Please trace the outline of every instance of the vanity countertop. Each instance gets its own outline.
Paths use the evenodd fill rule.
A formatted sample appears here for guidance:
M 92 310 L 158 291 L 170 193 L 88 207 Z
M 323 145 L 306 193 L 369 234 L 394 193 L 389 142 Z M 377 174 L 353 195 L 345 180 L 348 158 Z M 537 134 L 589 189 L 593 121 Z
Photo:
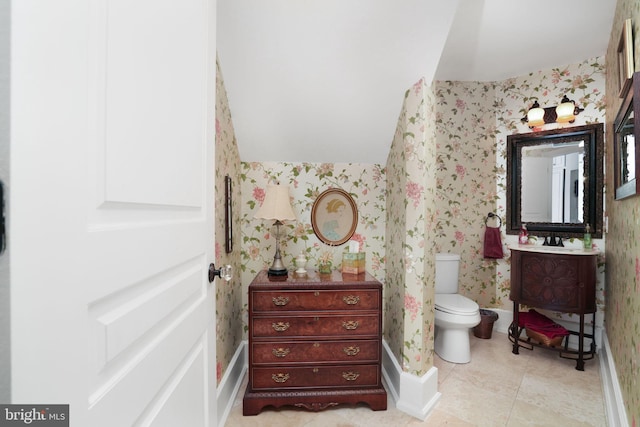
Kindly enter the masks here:
M 512 244 L 507 247 L 511 250 L 515 250 L 532 252 L 554 254 L 579 255 L 596 255 L 600 253 L 598 249 L 586 250 L 580 247 L 571 247 L 549 246 L 538 245 L 524 244 Z

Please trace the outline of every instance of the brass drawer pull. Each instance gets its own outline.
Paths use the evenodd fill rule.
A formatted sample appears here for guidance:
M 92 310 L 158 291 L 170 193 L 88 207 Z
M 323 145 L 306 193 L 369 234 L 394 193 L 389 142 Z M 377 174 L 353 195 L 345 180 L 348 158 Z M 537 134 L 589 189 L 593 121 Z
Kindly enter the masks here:
M 355 305 L 359 303 L 360 299 L 360 297 L 359 296 L 349 295 L 344 297 L 343 296 L 343 301 L 348 305 Z
M 276 323 L 272 323 L 272 326 L 275 331 L 280 332 L 286 331 L 290 326 L 291 325 L 287 322 L 278 322 Z
M 290 352 L 290 349 L 288 348 L 274 348 L 272 351 L 272 352 L 276 357 L 283 358 L 287 356 Z
M 351 320 L 349 321 L 344 321 L 342 324 L 343 328 L 344 328 L 347 330 L 356 330 L 359 325 L 358 321 Z
M 285 383 L 289 378 L 289 374 L 285 373 L 279 373 L 277 374 L 272 374 L 272 378 L 274 382 L 279 383 Z
M 344 353 L 349 356 L 353 356 L 357 355 L 360 351 L 360 348 L 356 346 L 349 346 L 351 347 L 347 347 L 343 348 Z
M 284 306 L 288 304 L 289 302 L 289 298 L 287 297 L 280 296 L 272 298 L 274 305 L 279 306 Z
M 359 373 L 350 371 L 351 372 L 343 372 L 343 374 L 342 375 L 345 380 L 350 381 L 354 381 L 359 377 Z

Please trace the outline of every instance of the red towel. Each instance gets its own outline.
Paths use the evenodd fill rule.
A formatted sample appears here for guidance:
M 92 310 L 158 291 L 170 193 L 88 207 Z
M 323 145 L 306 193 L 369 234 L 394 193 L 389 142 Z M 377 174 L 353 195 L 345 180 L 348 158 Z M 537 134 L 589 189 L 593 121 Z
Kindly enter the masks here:
M 485 230 L 484 243 L 484 258 L 497 258 L 495 259 L 503 258 L 503 249 L 501 239 L 500 228 L 496 227 L 491 227 L 487 226 Z
M 524 325 L 529 329 L 544 335 L 551 339 L 552 339 L 558 336 L 565 336 L 569 335 L 568 330 L 562 326 L 556 323 L 542 326 L 536 325 L 528 325 L 530 324 Z
M 552 339 L 558 336 L 564 336 L 569 335 L 569 331 L 565 328 L 544 315 L 530 308 L 529 312 L 520 312 L 518 315 L 518 322 L 520 327 L 525 327 L 536 332 L 538 332 Z

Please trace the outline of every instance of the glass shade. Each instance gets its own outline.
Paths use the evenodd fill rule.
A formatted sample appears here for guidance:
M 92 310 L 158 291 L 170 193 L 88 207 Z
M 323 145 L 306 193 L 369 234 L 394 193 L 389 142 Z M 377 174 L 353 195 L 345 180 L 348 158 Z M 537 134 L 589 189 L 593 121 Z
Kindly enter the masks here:
M 556 113 L 557 117 L 556 122 L 561 123 L 566 123 L 575 120 L 574 109 L 575 111 L 575 105 L 573 102 L 563 99 L 562 103 L 556 107 Z
M 538 103 L 536 102 L 531 109 L 527 112 L 527 118 L 528 126 L 532 127 L 536 126 L 540 126 L 545 124 L 544 120 L 544 116 L 545 112 L 543 108 L 539 107 Z

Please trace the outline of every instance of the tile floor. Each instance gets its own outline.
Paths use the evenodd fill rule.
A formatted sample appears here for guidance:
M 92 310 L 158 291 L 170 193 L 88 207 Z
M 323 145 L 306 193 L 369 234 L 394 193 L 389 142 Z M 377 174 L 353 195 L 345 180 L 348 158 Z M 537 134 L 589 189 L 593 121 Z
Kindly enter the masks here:
M 471 335 L 472 361 L 468 364 L 457 365 L 443 361 L 436 356 L 435 365 L 438 369 L 439 390 L 443 396 L 426 420 L 422 421 L 397 410 L 390 396 L 387 411 L 371 411 L 366 405 L 356 406 L 341 406 L 316 413 L 292 408 L 276 410 L 269 407 L 256 416 L 242 417 L 242 398 L 245 386 L 240 391 L 224 426 L 279 427 L 361 427 L 386 426 L 392 427 L 413 426 L 507 426 L 511 427 L 530 426 L 595 426 L 599 427 L 606 426 L 603 394 L 597 357 L 587 362 L 583 372 L 575 370 L 575 362 L 559 358 L 556 352 L 536 348 L 532 351 L 521 349 L 519 355 L 511 354 L 512 347 L 506 335 L 494 331 L 491 340 L 479 339 Z

